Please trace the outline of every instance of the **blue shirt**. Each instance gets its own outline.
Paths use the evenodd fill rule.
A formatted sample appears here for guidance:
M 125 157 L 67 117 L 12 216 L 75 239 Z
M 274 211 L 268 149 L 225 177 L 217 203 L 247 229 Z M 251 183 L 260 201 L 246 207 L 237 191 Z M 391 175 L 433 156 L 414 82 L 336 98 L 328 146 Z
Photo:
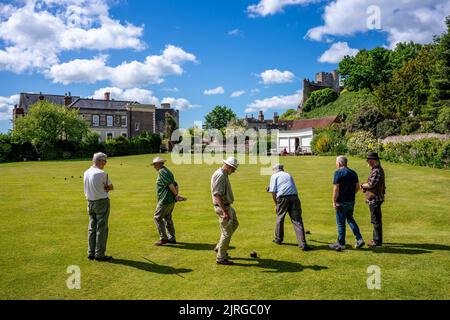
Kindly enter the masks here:
M 276 192 L 276 194 L 277 198 L 281 196 L 293 195 L 297 195 L 298 193 L 296 186 L 292 177 L 287 173 L 283 171 L 279 171 L 271 176 L 270 183 L 269 192 Z
M 356 185 L 359 181 L 358 176 L 356 172 L 346 167 L 343 167 L 335 171 L 334 175 L 333 184 L 339 184 L 339 192 L 337 200 L 337 203 L 353 202 L 355 201 Z

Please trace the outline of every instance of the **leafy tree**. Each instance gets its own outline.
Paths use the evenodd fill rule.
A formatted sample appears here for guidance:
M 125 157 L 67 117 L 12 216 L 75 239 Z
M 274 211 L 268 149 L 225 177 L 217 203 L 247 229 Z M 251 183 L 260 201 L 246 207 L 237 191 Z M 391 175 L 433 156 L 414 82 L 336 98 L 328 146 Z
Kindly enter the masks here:
M 387 119 L 383 121 L 378 123 L 376 129 L 376 136 L 379 138 L 383 139 L 389 136 L 391 136 L 396 135 L 400 133 L 400 121 L 396 119 Z
M 302 111 L 304 112 L 308 112 L 321 107 L 338 99 L 339 95 L 337 92 L 330 88 L 325 88 L 327 89 L 316 90 L 318 91 L 313 91 L 308 99 L 307 99 L 302 107 Z
M 398 118 L 404 118 L 412 115 L 414 116 L 422 114 L 427 103 L 430 92 L 430 75 L 433 68 L 435 54 L 433 46 L 428 45 L 421 48 L 417 56 L 410 60 L 406 61 L 400 69 L 394 69 L 392 79 L 388 82 L 380 84 L 373 92 L 377 100 L 377 105 L 383 112 L 391 117 Z
M 229 108 L 225 106 L 216 106 L 214 109 L 205 116 L 205 123 L 204 125 L 205 129 L 216 129 L 223 130 L 227 125 L 229 121 L 235 118 L 236 118 L 236 114 Z
M 21 142 L 28 142 L 32 144 L 40 154 L 53 153 L 59 141 L 64 141 L 76 143 L 80 143 L 87 134 L 89 129 L 87 122 L 83 118 L 76 109 L 70 109 L 56 105 L 46 101 L 41 101 L 30 107 L 29 113 L 24 117 L 16 119 L 15 128 L 12 133 L 14 138 Z
M 390 56 L 390 68 L 395 69 L 399 69 L 408 61 L 417 57 L 423 45 L 415 43 L 411 41 L 412 42 L 406 43 L 398 43 L 395 48 L 395 49 L 391 51 Z
M 434 67 L 432 71 L 431 79 L 430 102 L 427 111 L 427 117 L 430 121 L 436 118 L 441 108 L 450 107 L 450 16 L 446 17 L 447 32 L 435 39 L 436 49 L 436 57 Z
M 367 88 L 367 89 L 372 90 L 378 85 L 389 80 L 393 71 L 390 66 L 390 56 L 391 54 L 389 50 L 384 48 L 379 47 L 371 50 L 360 50 L 355 57 L 347 56 L 340 62 L 338 71 L 343 79 L 346 88 L 350 91 L 356 91 Z
M 372 106 L 373 107 L 362 108 L 353 118 L 349 120 L 348 126 L 349 132 L 360 131 L 365 131 L 369 132 L 374 135 L 376 134 L 377 130 L 377 125 L 384 120 L 384 116 L 377 108 Z
M 0 162 L 6 161 L 9 157 L 12 149 L 11 143 L 11 139 L 10 135 L 2 134 L 0 132 Z
M 175 117 L 170 114 L 171 113 L 166 113 L 165 116 L 165 132 L 167 139 L 168 137 L 168 142 L 169 152 L 171 152 L 173 148 L 173 143 L 171 140 L 172 134 L 178 127 L 177 121 L 176 121 Z
M 440 110 L 436 123 L 436 131 L 440 132 L 441 133 L 450 133 L 450 107 L 445 107 Z

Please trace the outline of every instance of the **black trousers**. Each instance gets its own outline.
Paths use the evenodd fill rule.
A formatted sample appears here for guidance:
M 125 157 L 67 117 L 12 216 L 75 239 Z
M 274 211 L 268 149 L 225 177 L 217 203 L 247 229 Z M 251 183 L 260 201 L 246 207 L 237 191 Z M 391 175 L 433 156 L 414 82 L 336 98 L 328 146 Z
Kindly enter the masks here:
M 376 201 L 376 202 L 369 204 L 369 206 L 371 217 L 371 222 L 373 225 L 373 241 L 378 245 L 382 245 L 383 241 L 382 226 L 382 215 L 381 206 L 383 202 L 381 201 Z

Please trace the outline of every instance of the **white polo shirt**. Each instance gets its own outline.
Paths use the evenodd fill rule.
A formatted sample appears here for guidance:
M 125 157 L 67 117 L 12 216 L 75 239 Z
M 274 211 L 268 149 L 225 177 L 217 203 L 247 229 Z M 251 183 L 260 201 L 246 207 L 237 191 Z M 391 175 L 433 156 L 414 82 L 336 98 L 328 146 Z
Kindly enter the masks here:
M 107 174 L 102 170 L 92 165 L 84 174 L 84 192 L 87 200 L 94 201 L 108 198 L 109 196 L 108 192 L 105 189 L 105 185 L 111 185 L 112 183 L 110 179 L 107 180 Z

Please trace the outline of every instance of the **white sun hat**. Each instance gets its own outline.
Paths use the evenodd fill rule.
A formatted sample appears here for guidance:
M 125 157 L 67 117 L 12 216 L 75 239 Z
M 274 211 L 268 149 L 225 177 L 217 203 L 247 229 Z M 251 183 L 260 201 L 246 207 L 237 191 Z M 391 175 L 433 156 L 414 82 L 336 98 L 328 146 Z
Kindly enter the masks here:
M 161 163 L 165 163 L 166 161 L 166 160 L 160 157 L 155 157 L 153 160 L 152 164 Z
M 237 169 L 237 168 L 239 164 L 237 160 L 233 157 L 229 157 L 225 160 L 223 160 L 223 164 L 224 163 L 236 169 Z

